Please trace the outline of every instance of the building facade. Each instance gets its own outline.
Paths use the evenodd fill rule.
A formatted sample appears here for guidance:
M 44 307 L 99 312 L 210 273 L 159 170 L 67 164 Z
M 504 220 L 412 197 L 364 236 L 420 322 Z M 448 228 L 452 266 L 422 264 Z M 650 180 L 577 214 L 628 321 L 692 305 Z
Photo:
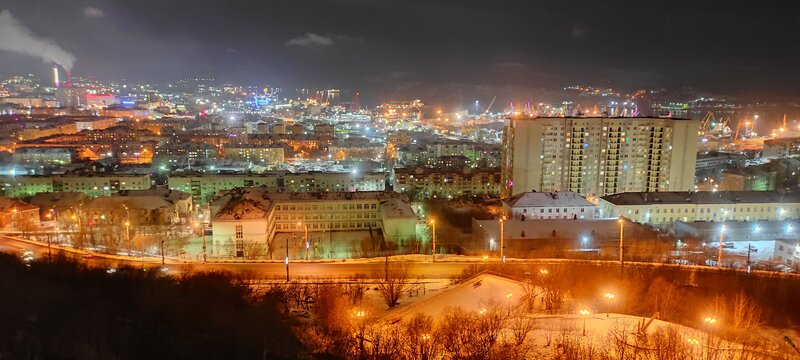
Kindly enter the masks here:
M 528 191 L 570 191 L 587 196 L 596 196 L 635 191 L 687 191 L 694 188 L 694 175 L 698 134 L 698 121 L 668 118 L 636 117 L 560 117 L 556 118 L 513 118 L 509 120 L 505 130 L 503 162 L 503 185 L 504 195 L 508 196 Z
M 234 145 L 229 145 L 225 147 L 225 154 L 226 158 L 235 161 L 244 161 L 264 166 L 274 166 L 284 162 L 284 148 L 281 146 L 268 146 Z
M 145 190 L 151 187 L 150 175 L 144 175 L 61 175 L 41 176 L 37 175 L 8 177 L 0 177 L 0 190 L 4 191 L 5 195 L 11 197 L 25 197 L 44 192 L 80 192 L 92 197 L 103 196 L 108 196 L 122 190 Z
M 190 193 L 196 201 L 203 203 L 209 202 L 220 193 L 239 187 L 257 187 L 262 186 L 276 191 L 297 192 L 345 192 L 368 191 L 385 191 L 386 174 L 380 172 L 338 173 L 313 172 L 301 173 L 293 173 L 282 171 L 260 174 L 200 174 L 174 175 L 169 177 L 168 182 L 169 188 Z
M 385 240 L 397 243 L 406 243 L 416 241 L 416 216 L 411 207 L 400 194 L 388 192 L 352 192 L 283 193 L 271 192 L 262 188 L 239 188 L 226 193 L 211 204 L 213 231 L 212 245 L 214 257 L 250 257 L 254 253 L 265 256 L 272 247 L 275 237 L 278 233 L 377 231 L 381 231 Z
M 705 192 L 692 192 L 626 193 L 604 196 L 599 199 L 599 217 L 624 217 L 636 222 L 658 225 L 667 225 L 679 221 L 687 222 L 702 221 L 751 221 L 766 220 L 775 221 L 800 218 L 800 194 L 783 194 L 772 191 L 757 191 L 721 192 L 703 191 Z
M 576 193 L 572 192 L 526 192 L 502 200 L 504 214 L 511 219 L 519 220 L 542 219 L 594 219 L 596 206 L 583 197 Z
M 414 167 L 412 168 L 394 168 L 394 190 L 408 194 L 414 200 L 433 198 L 451 198 L 465 196 L 488 196 L 495 197 L 500 195 L 500 168 L 468 168 L 454 169 L 442 168 Z

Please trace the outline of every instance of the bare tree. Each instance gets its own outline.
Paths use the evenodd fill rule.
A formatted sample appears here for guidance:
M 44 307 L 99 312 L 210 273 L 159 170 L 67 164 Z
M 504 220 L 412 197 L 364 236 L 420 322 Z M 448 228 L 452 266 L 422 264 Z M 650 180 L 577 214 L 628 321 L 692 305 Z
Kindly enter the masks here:
M 400 329 L 401 324 L 382 324 L 381 323 L 368 325 L 363 335 L 366 346 L 366 352 L 370 359 L 379 360 L 392 360 L 401 358 L 403 351 L 403 344 L 405 340 L 404 334 Z
M 761 323 L 761 310 L 755 302 L 743 292 L 739 291 L 731 298 L 731 310 L 729 315 L 731 326 L 740 331 L 747 331 L 757 326 Z
M 433 316 L 417 313 L 407 322 L 405 332 L 405 354 L 407 358 L 425 360 L 438 358 L 439 350 L 439 342 L 433 338 Z
M 534 318 L 523 313 L 517 313 L 516 315 L 511 317 L 508 322 L 509 328 L 514 340 L 515 344 L 519 346 L 524 343 L 529 333 L 535 329 L 535 320 Z
M 525 307 L 528 312 L 532 312 L 535 308 L 536 301 L 538 297 L 544 293 L 544 291 L 541 287 L 537 286 L 536 282 L 527 278 L 522 284 L 521 287 L 523 294 L 523 300 L 525 304 Z
M 446 309 L 436 333 L 436 337 L 442 343 L 442 347 L 448 352 L 451 358 L 458 359 L 488 359 L 492 357 L 500 332 L 504 327 L 507 319 L 506 312 L 496 301 L 487 301 L 478 312 L 468 312 L 459 307 Z
M 536 282 L 544 291 L 544 296 L 543 301 L 547 310 L 555 310 L 560 309 L 563 304 L 564 298 L 567 288 L 566 278 L 563 269 L 559 267 L 555 267 L 545 272 L 540 272 L 536 278 Z
M 384 274 L 375 274 L 374 278 L 383 278 L 383 281 L 379 282 L 379 290 L 387 306 L 391 308 L 395 306 L 409 285 L 410 267 L 408 263 L 396 262 L 389 262 L 386 266 Z

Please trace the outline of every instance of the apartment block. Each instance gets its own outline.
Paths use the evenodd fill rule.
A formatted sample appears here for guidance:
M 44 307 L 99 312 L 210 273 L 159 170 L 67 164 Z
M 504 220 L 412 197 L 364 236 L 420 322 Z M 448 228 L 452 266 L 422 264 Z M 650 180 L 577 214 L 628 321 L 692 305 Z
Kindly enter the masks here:
M 503 155 L 503 195 L 508 196 L 530 191 L 550 192 L 570 191 L 586 196 L 601 196 L 624 192 L 687 191 L 694 188 L 694 175 L 697 147 L 698 121 L 672 118 L 636 117 L 528 117 L 509 119 L 505 129 Z

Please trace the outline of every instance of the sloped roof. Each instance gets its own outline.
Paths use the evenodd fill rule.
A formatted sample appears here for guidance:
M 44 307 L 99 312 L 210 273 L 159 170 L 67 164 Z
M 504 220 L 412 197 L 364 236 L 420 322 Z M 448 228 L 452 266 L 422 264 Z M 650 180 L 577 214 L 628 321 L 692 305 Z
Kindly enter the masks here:
M 668 204 L 727 204 L 750 203 L 800 203 L 800 194 L 786 194 L 775 191 L 718 191 L 716 192 L 708 191 L 694 192 L 632 192 L 610 195 L 602 197 L 602 199 L 616 205 L 626 206 Z
M 590 207 L 595 205 L 588 201 L 583 197 L 576 193 L 572 192 L 526 192 L 508 198 L 503 200 L 504 202 L 512 207 L 577 207 L 586 206 Z

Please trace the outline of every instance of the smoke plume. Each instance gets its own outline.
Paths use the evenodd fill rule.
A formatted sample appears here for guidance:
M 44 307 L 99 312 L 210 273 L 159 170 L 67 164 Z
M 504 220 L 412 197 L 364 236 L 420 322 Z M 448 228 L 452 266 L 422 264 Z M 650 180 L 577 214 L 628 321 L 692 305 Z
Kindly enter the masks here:
M 0 14 L 0 50 L 4 50 L 37 57 L 48 63 L 54 62 L 64 67 L 67 71 L 71 70 L 76 60 L 75 56 L 62 48 L 51 40 L 40 37 L 34 34 L 7 10 L 3 10 Z

